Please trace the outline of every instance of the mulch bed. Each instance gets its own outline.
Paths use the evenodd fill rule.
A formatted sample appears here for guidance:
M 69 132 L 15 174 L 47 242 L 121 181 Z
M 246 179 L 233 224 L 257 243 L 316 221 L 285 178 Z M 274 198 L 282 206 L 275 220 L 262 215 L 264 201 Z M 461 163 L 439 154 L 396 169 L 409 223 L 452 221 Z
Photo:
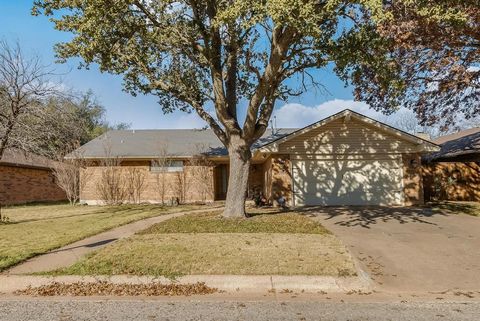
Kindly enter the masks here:
M 218 289 L 209 287 L 204 283 L 200 282 L 193 284 L 164 284 L 156 282 L 145 284 L 116 284 L 105 281 L 95 282 L 96 283 L 86 282 L 79 282 L 68 284 L 56 282 L 46 285 L 38 287 L 29 287 L 24 290 L 16 291 L 15 295 L 48 296 L 179 296 L 202 295 L 210 294 L 218 292 Z

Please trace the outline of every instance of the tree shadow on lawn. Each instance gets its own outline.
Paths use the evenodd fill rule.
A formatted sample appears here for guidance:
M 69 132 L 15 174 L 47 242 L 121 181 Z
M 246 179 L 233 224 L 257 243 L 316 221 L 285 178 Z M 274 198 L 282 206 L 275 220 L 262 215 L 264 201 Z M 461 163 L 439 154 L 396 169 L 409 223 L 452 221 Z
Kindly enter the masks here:
M 465 214 L 473 216 L 480 216 L 480 204 L 477 202 L 462 202 L 444 201 L 442 202 L 430 203 L 427 205 L 432 206 L 433 210 L 438 212 L 442 211 L 451 214 Z
M 405 224 L 418 223 L 432 225 L 438 225 L 425 219 L 435 216 L 446 216 L 450 214 L 443 211 L 435 211 L 429 207 L 394 207 L 372 206 L 337 206 L 333 207 L 321 206 L 307 207 L 296 210 L 312 217 L 319 217 L 325 220 L 340 219 L 333 224 L 348 227 L 355 227 L 359 226 L 365 228 L 369 228 L 373 225 L 380 223 L 385 223 L 391 221 L 395 221 L 401 224 Z
M 257 216 L 268 215 L 276 215 L 288 213 L 293 213 L 297 212 L 296 210 L 288 208 L 284 208 L 268 206 L 257 207 L 253 206 L 247 206 L 246 209 L 246 213 L 247 218 L 252 218 Z

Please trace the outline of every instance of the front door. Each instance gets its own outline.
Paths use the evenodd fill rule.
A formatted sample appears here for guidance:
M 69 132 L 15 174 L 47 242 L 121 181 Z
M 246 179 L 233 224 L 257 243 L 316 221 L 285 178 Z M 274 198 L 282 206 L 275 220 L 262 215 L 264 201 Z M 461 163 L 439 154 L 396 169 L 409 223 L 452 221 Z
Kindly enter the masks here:
M 225 200 L 226 198 L 227 191 L 228 185 L 228 176 L 229 168 L 227 164 L 221 164 L 216 166 L 214 171 L 215 175 L 215 200 Z

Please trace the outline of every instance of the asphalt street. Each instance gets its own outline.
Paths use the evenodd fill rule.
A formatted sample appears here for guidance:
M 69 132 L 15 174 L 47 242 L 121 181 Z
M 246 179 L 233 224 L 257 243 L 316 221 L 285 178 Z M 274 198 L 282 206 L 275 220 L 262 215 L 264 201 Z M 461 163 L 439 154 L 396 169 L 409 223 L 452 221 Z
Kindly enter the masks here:
M 399 320 L 432 321 L 436 320 L 449 321 L 480 321 L 480 302 L 453 303 L 439 302 L 409 302 L 405 303 L 397 302 L 368 303 L 364 302 L 349 303 L 341 302 L 317 302 L 313 301 L 303 302 L 224 302 L 180 301 L 130 300 L 48 300 L 39 298 L 34 300 L 0 300 L 0 321 L 25 321 L 29 320 L 42 321 L 58 321 L 129 320 L 183 320 L 213 320 L 217 321 L 228 320 L 254 320 L 258 321 L 275 320 L 300 320 L 345 321 L 377 321 Z

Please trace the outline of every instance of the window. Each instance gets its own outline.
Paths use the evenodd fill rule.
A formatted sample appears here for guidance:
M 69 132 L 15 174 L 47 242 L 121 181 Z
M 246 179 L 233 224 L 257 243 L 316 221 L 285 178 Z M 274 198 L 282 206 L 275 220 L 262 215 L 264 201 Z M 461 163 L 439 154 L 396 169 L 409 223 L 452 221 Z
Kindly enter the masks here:
M 150 169 L 151 172 L 163 172 L 161 171 L 168 172 L 182 172 L 183 170 L 183 161 L 173 160 L 167 160 L 164 162 L 160 162 L 156 160 L 155 160 L 151 162 Z

